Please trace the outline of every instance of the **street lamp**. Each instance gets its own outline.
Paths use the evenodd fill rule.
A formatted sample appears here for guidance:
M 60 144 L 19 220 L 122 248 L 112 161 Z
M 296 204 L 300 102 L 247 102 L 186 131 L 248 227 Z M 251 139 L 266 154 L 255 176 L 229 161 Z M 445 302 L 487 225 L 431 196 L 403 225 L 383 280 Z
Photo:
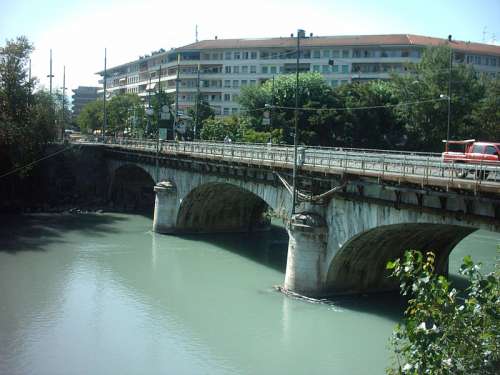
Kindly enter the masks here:
M 294 156 L 293 175 L 292 180 L 293 184 L 292 203 L 292 215 L 296 214 L 295 213 L 296 199 L 296 186 L 297 164 L 297 154 L 298 132 L 298 106 L 299 84 L 299 68 L 300 46 L 300 38 L 305 38 L 305 31 L 301 29 L 297 29 L 297 41 L 296 64 L 296 79 L 295 102 L 294 137 Z

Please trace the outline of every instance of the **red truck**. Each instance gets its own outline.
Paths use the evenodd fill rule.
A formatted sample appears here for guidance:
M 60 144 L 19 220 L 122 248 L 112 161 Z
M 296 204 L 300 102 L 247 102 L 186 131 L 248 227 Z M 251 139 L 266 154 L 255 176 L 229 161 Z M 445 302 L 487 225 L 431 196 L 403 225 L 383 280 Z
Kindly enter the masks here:
M 454 162 L 457 167 L 456 171 L 459 176 L 463 178 L 467 176 L 468 173 L 476 173 L 477 178 L 486 179 L 488 176 L 488 171 L 480 168 L 484 166 L 493 166 L 500 167 L 500 143 L 492 142 L 479 142 L 473 139 L 468 140 L 458 141 L 443 141 L 446 145 L 445 152 L 442 153 L 442 160 L 449 163 Z

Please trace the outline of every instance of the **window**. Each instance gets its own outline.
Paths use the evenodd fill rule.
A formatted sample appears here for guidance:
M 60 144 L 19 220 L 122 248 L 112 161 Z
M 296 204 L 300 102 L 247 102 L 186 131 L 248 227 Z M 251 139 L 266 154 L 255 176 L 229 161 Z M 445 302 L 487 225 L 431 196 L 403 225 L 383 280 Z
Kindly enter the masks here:
M 248 66 L 242 66 L 241 69 L 242 74 L 248 74 Z
M 231 87 L 231 81 L 229 80 L 225 80 L 224 83 L 224 87 L 227 88 Z
M 227 60 L 231 60 L 232 58 L 232 52 L 230 51 L 226 51 L 224 54 L 224 58 Z
M 246 86 L 248 82 L 246 81 L 248 80 L 241 80 L 241 86 Z
M 280 66 L 279 69 L 279 71 L 282 75 L 285 71 L 285 70 L 284 66 Z
M 495 57 L 491 57 L 490 60 L 490 62 L 492 66 L 496 66 L 497 64 L 497 59 Z
M 232 114 L 237 114 L 238 112 L 238 108 L 232 108 Z
M 268 68 L 267 66 L 263 66 L 261 67 L 262 73 L 263 74 L 268 74 Z
M 220 55 L 219 53 L 212 53 L 211 57 L 213 61 L 214 60 L 219 60 L 221 56 Z
M 339 69 L 338 70 L 339 66 L 337 65 L 333 65 L 332 68 L 332 72 L 334 73 L 338 73 Z
M 224 101 L 230 101 L 230 94 L 226 94 L 228 93 L 224 94 Z
M 229 110 L 231 109 L 227 108 L 223 108 L 223 115 L 228 116 L 229 114 Z
M 261 59 L 268 59 L 269 57 L 269 53 L 267 52 L 260 52 L 260 55 Z
M 239 81 L 237 80 L 233 80 L 233 88 L 238 88 L 239 86 Z
M 349 50 L 342 50 L 342 57 L 344 58 L 348 58 L 349 56 Z
M 256 66 L 250 66 L 250 73 L 252 74 L 256 74 Z
M 234 58 L 235 60 L 239 60 L 241 56 L 240 52 L 234 52 Z
M 250 59 L 254 60 L 257 59 L 257 52 L 253 51 L 251 52 L 250 53 Z
M 256 80 L 250 80 L 249 82 L 250 86 L 255 86 L 256 84 Z
M 341 80 L 341 84 L 343 85 L 348 83 L 348 80 Z
M 491 146 L 486 146 L 485 153 L 485 154 L 490 155 L 497 155 L 498 153 L 495 147 L 490 145 Z
M 331 54 L 330 52 L 332 51 L 328 50 L 323 50 L 323 57 L 325 58 L 329 58 Z
M 231 66 L 225 66 L 225 73 L 226 73 L 230 74 L 231 72 Z
M 271 66 L 270 69 L 270 73 L 272 74 L 276 74 L 277 72 L 277 70 L 276 66 Z
M 342 65 L 341 70 L 342 68 L 342 73 L 348 73 L 349 71 L 349 66 L 347 65 Z
M 233 98 L 232 98 L 235 103 L 238 99 L 239 97 L 239 95 L 237 94 L 233 94 Z
M 330 71 L 330 66 L 328 65 L 322 65 L 322 73 L 329 73 Z
M 320 52 L 322 51 L 318 50 L 314 50 L 313 53 L 313 58 L 320 58 Z
M 338 85 L 338 81 L 336 80 L 332 80 L 331 82 L 331 86 L 333 87 L 337 87 Z
M 474 64 L 480 65 L 481 63 L 481 57 L 479 56 L 474 56 Z
M 472 153 L 482 153 L 483 149 L 484 146 L 482 145 L 477 145 L 477 144 L 473 146 Z
M 333 58 L 337 58 L 340 57 L 340 51 L 338 50 L 333 50 L 332 52 L 332 56 Z
M 247 60 L 249 59 L 249 52 L 246 51 L 242 53 L 242 59 Z
M 234 66 L 233 69 L 233 74 L 239 74 L 239 66 Z
M 313 72 L 320 72 L 320 66 L 318 65 L 313 65 Z

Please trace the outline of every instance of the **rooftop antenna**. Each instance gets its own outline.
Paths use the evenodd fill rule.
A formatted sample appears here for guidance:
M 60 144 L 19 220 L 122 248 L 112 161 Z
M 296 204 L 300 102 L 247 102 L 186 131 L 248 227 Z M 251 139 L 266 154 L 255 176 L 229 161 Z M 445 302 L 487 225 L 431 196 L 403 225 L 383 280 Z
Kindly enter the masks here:
M 198 26 L 196 23 L 195 28 L 195 41 L 198 42 Z
M 484 26 L 482 33 L 483 37 L 482 35 L 482 42 L 484 43 L 486 42 L 487 26 Z

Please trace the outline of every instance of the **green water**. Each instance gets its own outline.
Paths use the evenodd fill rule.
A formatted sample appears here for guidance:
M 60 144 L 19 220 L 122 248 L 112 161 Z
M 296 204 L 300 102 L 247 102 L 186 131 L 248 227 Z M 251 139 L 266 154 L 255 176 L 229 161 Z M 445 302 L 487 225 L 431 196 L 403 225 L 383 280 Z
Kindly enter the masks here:
M 151 218 L 133 215 L 114 214 L 88 215 L 36 215 L 20 217 L 1 216 L 0 243 L 0 374 L 383 374 L 391 359 L 387 343 L 393 327 L 402 317 L 402 303 L 393 295 L 337 299 L 329 304 L 311 303 L 285 297 L 272 287 L 283 282 L 286 259 L 287 236 L 280 228 L 263 235 L 231 235 L 179 237 L 158 235 L 151 232 Z M 469 253 L 492 269 L 499 235 L 487 232 L 477 232 L 463 241 L 453 253 L 450 263 L 451 272 L 458 267 L 459 259 Z

